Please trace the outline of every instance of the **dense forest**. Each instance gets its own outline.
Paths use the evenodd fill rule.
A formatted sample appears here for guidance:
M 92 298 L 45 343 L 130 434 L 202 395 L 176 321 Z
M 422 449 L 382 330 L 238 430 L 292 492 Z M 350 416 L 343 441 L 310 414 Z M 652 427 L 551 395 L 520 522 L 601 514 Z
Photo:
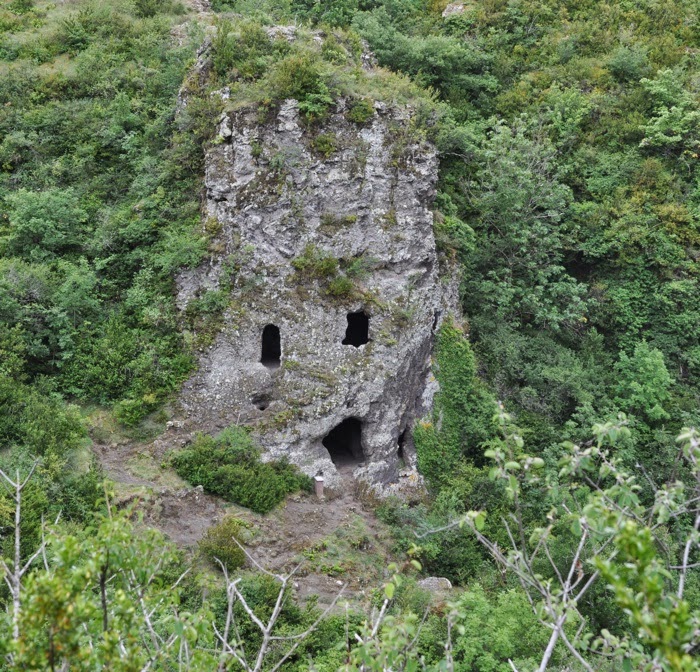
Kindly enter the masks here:
M 0 8 L 0 463 L 6 488 L 0 497 L 2 670 L 449 670 L 488 672 L 543 670 L 696 670 L 700 645 L 700 451 L 700 304 L 700 11 L 692 0 L 475 0 L 449 4 L 442 0 L 218 0 L 190 5 L 166 0 L 8 0 Z M 459 277 L 462 314 L 439 328 L 434 355 L 439 389 L 432 415 L 416 425 L 413 438 L 428 494 L 417 506 L 390 500 L 375 503 L 375 515 L 391 530 L 391 561 L 361 607 L 295 602 L 290 577 L 242 567 L 246 526 L 231 516 L 209 530 L 196 551 L 177 549 L 139 519 L 139 504 L 120 505 L 89 445 L 113 427 L 133 441 L 151 440 L 164 430 L 172 400 L 195 367 L 198 350 L 215 336 L 228 301 L 225 291 L 210 291 L 181 314 L 175 306 L 175 273 L 206 258 L 213 238 L 200 214 L 205 149 L 214 139 L 225 86 L 230 99 L 268 111 L 294 97 L 311 130 L 343 95 L 360 124 L 369 99 L 394 101 L 414 110 L 412 133 L 435 145 L 440 161 L 434 232 L 445 266 Z M 265 463 L 244 428 L 233 426 L 217 437 L 202 435 L 167 466 L 189 482 L 262 514 L 292 493 L 309 488 L 308 479 L 285 463 Z M 425 576 L 447 577 L 455 587 L 448 602 L 435 606 L 416 581 Z M 203 41 L 211 41 L 211 71 L 206 81 L 191 74 Z M 264 28 L 292 24 L 309 39 L 273 39 Z M 361 71 L 363 49 L 376 57 L 381 75 L 370 78 Z M 330 138 L 319 136 L 319 151 L 333 151 Z

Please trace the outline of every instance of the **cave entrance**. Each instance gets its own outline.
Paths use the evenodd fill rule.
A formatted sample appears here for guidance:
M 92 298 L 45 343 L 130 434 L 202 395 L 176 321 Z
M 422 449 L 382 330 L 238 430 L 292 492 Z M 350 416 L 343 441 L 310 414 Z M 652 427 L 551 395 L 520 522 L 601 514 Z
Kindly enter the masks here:
M 268 368 L 273 369 L 280 368 L 281 348 L 280 331 L 277 325 L 269 324 L 264 327 L 262 335 L 262 346 L 261 363 Z
M 332 429 L 322 441 L 323 446 L 327 449 L 334 464 L 339 468 L 343 466 L 355 465 L 364 460 L 364 456 L 362 446 L 362 424 L 360 420 L 356 418 L 348 418 Z
M 342 344 L 358 347 L 369 342 L 369 317 L 362 309 L 361 311 L 353 312 L 347 314 L 347 324 L 346 334 Z

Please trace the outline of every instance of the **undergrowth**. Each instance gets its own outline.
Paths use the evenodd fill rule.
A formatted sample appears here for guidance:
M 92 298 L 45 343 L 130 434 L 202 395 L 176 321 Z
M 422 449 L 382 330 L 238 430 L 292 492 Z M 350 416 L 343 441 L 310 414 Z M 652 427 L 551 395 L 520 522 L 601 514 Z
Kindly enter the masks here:
M 302 490 L 310 491 L 312 482 L 310 478 L 300 473 L 297 468 L 282 460 L 267 462 L 261 462 L 259 451 L 246 429 L 232 426 L 215 437 L 199 434 L 190 447 L 172 456 L 172 463 L 178 474 L 194 485 L 201 485 L 206 491 L 259 513 L 266 514 L 281 503 L 287 495 Z

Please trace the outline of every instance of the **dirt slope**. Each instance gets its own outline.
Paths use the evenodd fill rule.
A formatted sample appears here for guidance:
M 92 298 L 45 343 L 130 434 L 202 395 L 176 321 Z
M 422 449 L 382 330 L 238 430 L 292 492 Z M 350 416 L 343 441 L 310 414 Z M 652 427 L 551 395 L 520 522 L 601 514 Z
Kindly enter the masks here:
M 336 498 L 321 501 L 309 493 L 294 495 L 270 514 L 263 516 L 223 501 L 187 484 L 165 466 L 167 452 L 188 444 L 191 434 L 170 431 L 150 444 L 121 440 L 106 442 L 93 441 L 93 450 L 108 477 L 114 481 L 118 501 L 124 503 L 138 500 L 146 523 L 160 530 L 177 545 L 194 550 L 208 527 L 230 513 L 250 524 L 248 549 L 258 562 L 271 571 L 286 572 L 301 564 L 297 572 L 296 588 L 301 599 L 318 594 L 320 604 L 329 603 L 342 584 L 347 584 L 346 593 L 350 598 L 362 601 L 367 597 L 366 591 L 381 585 L 390 559 L 391 538 L 387 528 L 357 498 L 350 468 L 342 468 L 343 490 Z

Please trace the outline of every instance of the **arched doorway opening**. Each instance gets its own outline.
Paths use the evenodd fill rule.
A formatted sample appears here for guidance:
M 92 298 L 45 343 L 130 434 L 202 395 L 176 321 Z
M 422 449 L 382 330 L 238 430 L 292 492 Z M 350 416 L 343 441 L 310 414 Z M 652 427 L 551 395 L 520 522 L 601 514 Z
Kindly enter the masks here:
M 337 468 L 350 465 L 355 465 L 363 461 L 364 457 L 362 445 L 362 424 L 360 420 L 356 418 L 349 418 L 344 420 L 330 431 L 322 441 L 323 446 L 328 450 L 331 459 Z
M 264 327 L 262 335 L 262 345 L 260 362 L 269 369 L 274 369 L 279 368 L 281 359 L 281 349 L 280 330 L 275 324 L 269 324 Z

